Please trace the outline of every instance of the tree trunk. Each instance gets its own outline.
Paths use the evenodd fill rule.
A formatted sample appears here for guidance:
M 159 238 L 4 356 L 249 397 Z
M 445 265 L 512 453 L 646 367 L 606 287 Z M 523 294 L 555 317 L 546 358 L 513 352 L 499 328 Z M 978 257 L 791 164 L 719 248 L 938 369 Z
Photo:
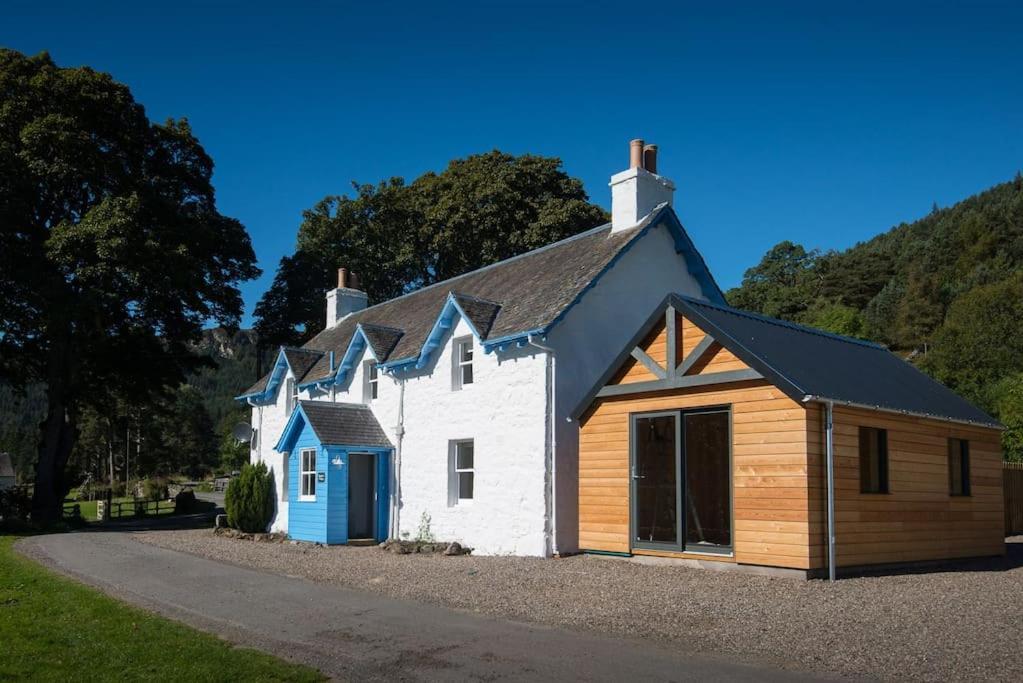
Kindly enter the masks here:
M 36 477 L 33 496 L 33 520 L 44 522 L 56 521 L 60 516 L 62 502 L 69 489 L 64 476 L 65 468 L 77 438 L 77 425 L 74 419 L 74 410 L 59 395 L 60 391 L 54 392 L 51 388 L 49 392 L 47 417 L 41 424 L 41 441 L 36 469 Z
M 74 390 L 74 374 L 71 337 L 71 324 L 67 321 L 56 317 L 51 322 L 51 329 L 58 331 L 51 342 L 47 362 L 47 417 L 40 425 L 41 435 L 33 496 L 32 513 L 33 520 L 39 522 L 50 522 L 59 519 L 62 513 L 62 502 L 70 487 L 65 478 L 65 468 L 78 436 L 77 417 Z

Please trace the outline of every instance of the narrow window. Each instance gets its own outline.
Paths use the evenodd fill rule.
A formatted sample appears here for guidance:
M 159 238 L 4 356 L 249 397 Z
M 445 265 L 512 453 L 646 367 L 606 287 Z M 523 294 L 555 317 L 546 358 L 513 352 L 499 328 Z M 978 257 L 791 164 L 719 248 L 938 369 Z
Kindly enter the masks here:
M 473 372 L 473 343 L 472 336 L 454 340 L 454 357 L 453 389 L 459 389 L 467 385 L 471 385 L 474 381 Z
M 297 385 L 293 378 L 288 378 L 286 382 L 286 415 L 290 416 L 294 410 L 298 403 L 298 397 L 299 393 Z
M 379 385 L 378 370 L 375 361 L 371 360 L 365 362 L 363 366 L 364 370 L 364 403 L 369 403 L 378 398 L 378 383 Z
M 860 486 L 861 493 L 888 493 L 888 467 L 887 434 L 886 430 L 868 427 L 859 427 Z
M 312 500 L 315 499 L 316 489 L 316 449 L 303 449 L 300 454 L 301 460 L 301 486 L 300 499 Z
M 474 442 L 470 440 L 452 442 L 451 461 L 451 468 L 449 474 L 449 502 L 454 505 L 461 502 L 470 501 L 474 498 Z
M 948 461 L 950 496 L 970 496 L 970 488 L 969 441 L 956 438 L 948 438 Z

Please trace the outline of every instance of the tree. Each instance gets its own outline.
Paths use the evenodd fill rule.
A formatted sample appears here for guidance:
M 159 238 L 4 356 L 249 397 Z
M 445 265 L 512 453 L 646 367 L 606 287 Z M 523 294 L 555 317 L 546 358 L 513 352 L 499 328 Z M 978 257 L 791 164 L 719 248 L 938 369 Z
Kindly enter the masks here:
M 304 213 L 295 254 L 282 258 L 273 282 L 256 307 L 256 329 L 263 345 L 298 344 L 315 334 L 324 324 L 324 291 L 333 284 L 336 269 L 342 265 L 357 273 L 372 302 L 378 302 L 553 242 L 604 222 L 608 217 L 600 207 L 589 203 L 581 183 L 564 172 L 558 159 L 530 155 L 514 156 L 495 151 L 452 161 L 444 172 L 426 174 L 408 185 L 398 177 L 376 185 L 354 185 L 356 196 L 329 196 Z
M 1019 272 L 1013 277 L 1001 282 L 975 288 L 957 299 L 951 306 L 943 325 L 934 338 L 933 348 L 926 358 L 925 368 L 942 382 L 973 400 L 988 408 L 992 407 L 990 388 L 1005 377 L 1023 371 L 1023 336 L 1019 333 L 1023 312 L 1023 272 Z
M 992 392 L 992 403 L 1002 423 L 1006 426 L 1006 430 L 1002 433 L 1002 440 L 1003 453 L 1005 460 L 1013 462 L 1023 462 L 1023 372 L 1008 376 L 1000 381 L 994 388 Z
M 240 223 L 217 212 L 211 179 L 213 164 L 184 119 L 152 124 L 127 87 L 90 68 L 59 68 L 45 52 L 32 58 L 4 48 L 0 54 L 0 227 L 0 330 L 0 377 L 19 387 L 38 381 L 46 385 L 47 414 L 41 425 L 33 504 L 36 519 L 53 519 L 69 486 L 63 472 L 78 435 L 78 421 L 83 407 L 114 401 L 143 402 L 175 385 L 200 362 L 187 346 L 210 319 L 236 327 L 242 308 L 237 283 L 259 274 L 249 237 Z
M 759 264 L 745 271 L 741 286 L 728 292 L 729 303 L 739 308 L 760 312 L 769 316 L 792 320 L 796 320 L 813 302 L 817 294 L 818 284 L 814 271 L 819 252 L 807 250 L 802 246 L 786 240 L 769 249 Z

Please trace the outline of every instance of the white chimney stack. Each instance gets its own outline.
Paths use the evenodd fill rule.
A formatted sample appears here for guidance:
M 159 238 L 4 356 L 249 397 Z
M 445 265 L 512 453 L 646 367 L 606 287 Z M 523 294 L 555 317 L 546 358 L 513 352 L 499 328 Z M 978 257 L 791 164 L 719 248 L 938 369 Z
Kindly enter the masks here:
M 630 141 L 630 168 L 611 177 L 610 184 L 612 195 L 612 233 L 631 228 L 637 225 L 652 211 L 658 206 L 665 203 L 672 205 L 675 186 L 672 181 L 656 174 L 657 166 L 657 145 L 645 145 L 641 138 Z
M 368 296 L 365 292 L 358 289 L 359 283 L 354 273 L 350 274 L 346 268 L 339 268 L 338 273 L 338 287 L 326 293 L 326 328 L 332 328 L 353 313 L 366 309 L 368 302 Z

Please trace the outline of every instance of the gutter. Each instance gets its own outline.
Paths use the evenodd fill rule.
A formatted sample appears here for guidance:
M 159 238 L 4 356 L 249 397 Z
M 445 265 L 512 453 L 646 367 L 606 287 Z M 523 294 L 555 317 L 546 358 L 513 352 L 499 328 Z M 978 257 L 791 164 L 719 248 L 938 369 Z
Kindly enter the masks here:
M 954 423 L 975 427 L 1004 431 L 1008 428 L 997 422 L 988 423 L 954 418 L 945 416 L 891 408 L 877 405 L 872 405 L 808 394 L 801 399 L 804 404 L 810 402 L 816 402 L 824 404 L 831 404 L 893 414 Z
M 550 523 L 550 530 L 549 534 L 551 553 L 555 557 L 559 554 L 557 540 L 557 451 L 556 424 L 557 406 L 556 399 L 557 375 L 556 354 L 554 349 L 538 342 L 536 334 L 529 334 L 526 338 L 528 345 L 546 353 L 549 360 L 550 370 L 549 380 L 550 384 L 550 406 L 548 419 L 549 427 L 548 443 L 550 450 L 550 471 L 549 498 L 551 502 Z

